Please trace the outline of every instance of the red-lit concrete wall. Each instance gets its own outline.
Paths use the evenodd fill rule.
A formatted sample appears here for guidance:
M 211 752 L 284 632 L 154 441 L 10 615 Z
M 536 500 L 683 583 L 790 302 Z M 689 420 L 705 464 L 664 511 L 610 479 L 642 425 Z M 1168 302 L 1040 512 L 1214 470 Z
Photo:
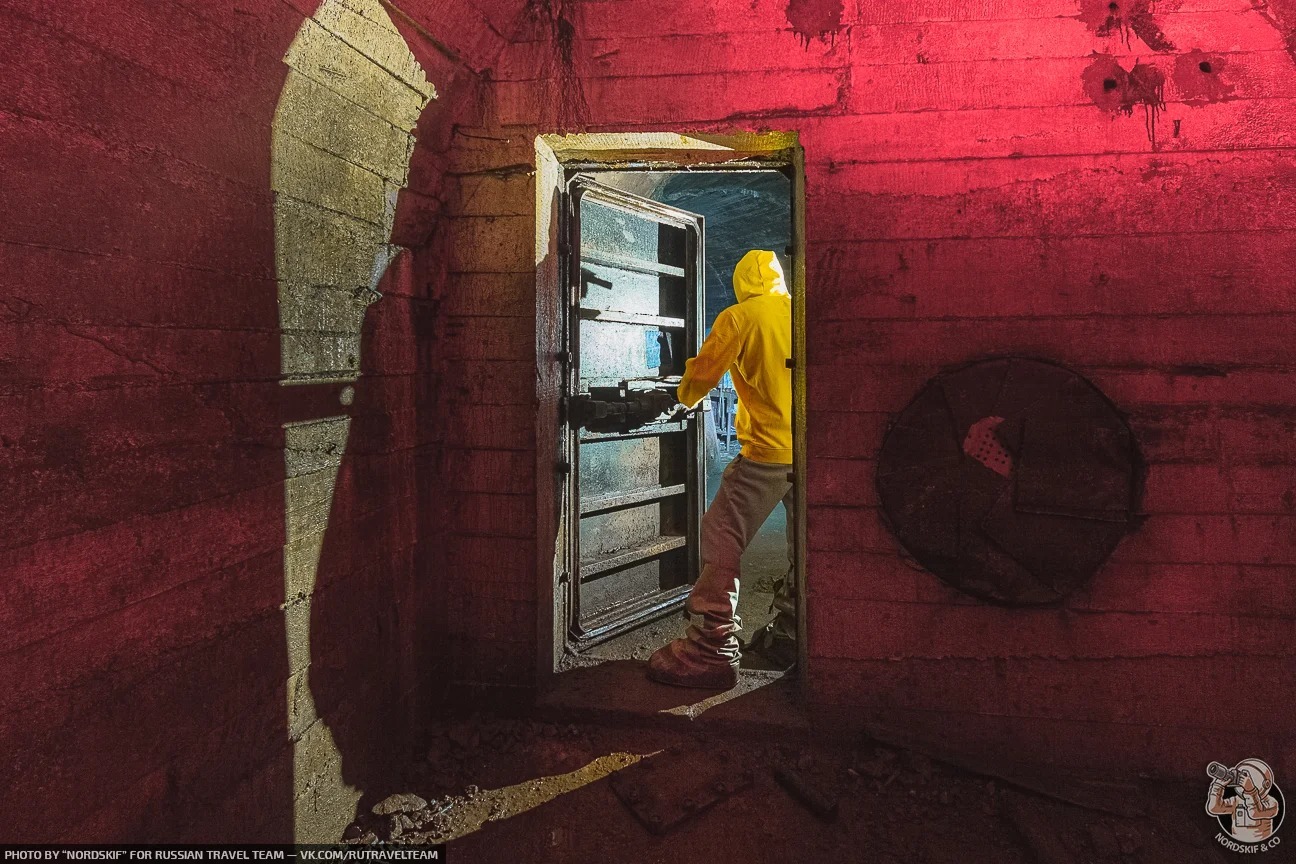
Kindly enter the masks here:
M 535 452 L 536 358 L 534 134 L 564 129 L 799 129 L 807 151 L 810 392 L 810 697 L 823 711 L 941 733 L 990 750 L 1013 741 L 1025 756 L 1170 774 L 1195 774 L 1206 759 L 1257 755 L 1292 771 L 1293 620 L 1292 207 L 1290 12 L 1286 2 L 1254 10 L 1248 0 L 1164 0 L 1108 27 L 1104 2 L 754 2 L 410 2 L 397 24 L 439 95 L 423 114 L 391 241 L 406 247 L 367 314 L 349 439 L 319 518 L 326 527 L 310 599 L 286 596 L 285 417 L 271 154 L 289 47 L 315 3 L 0 1 L 7 50 L 0 57 L 0 188 L 7 212 L 0 226 L 0 545 L 0 750 L 12 755 L 0 801 L 2 839 L 198 838 L 324 836 L 350 804 L 416 694 L 434 692 L 449 669 L 461 682 L 532 686 L 537 648 Z M 1081 368 L 1131 413 L 1151 464 L 1145 525 L 1094 584 L 1060 611 L 1006 612 L 966 601 L 901 563 L 872 506 L 872 464 L 886 421 L 942 365 L 1006 350 L 1043 355 Z M 1163 72 L 1166 105 L 1149 125 L 1158 87 L 1135 57 Z
M 553 0 L 539 4 L 495 69 L 486 124 L 455 136 L 448 229 L 456 237 L 451 291 L 486 317 L 466 319 L 456 338 L 496 364 L 523 363 L 529 355 L 534 183 L 514 166 L 529 164 L 536 131 L 797 129 L 806 150 L 809 397 L 809 696 L 826 716 L 884 724 L 990 753 L 1131 772 L 1196 776 L 1208 759 L 1257 754 L 1285 770 L 1296 769 L 1292 714 L 1296 608 L 1296 496 L 1292 263 L 1296 245 L 1292 18 L 1284 4 L 1261 9 L 1244 0 L 1122 3 L 1124 12 L 1090 0 L 955 2 Z M 905 564 L 878 518 L 872 472 L 885 425 L 942 366 L 1001 352 L 1047 357 L 1083 371 L 1128 412 L 1150 465 L 1144 527 L 1126 541 L 1102 575 L 1058 610 L 1004 610 L 973 602 Z M 527 683 L 535 657 L 529 630 L 537 605 L 519 519 L 529 505 L 527 391 L 510 389 L 506 405 L 472 405 L 456 415 L 499 458 L 463 496 L 472 518 L 455 552 L 479 574 L 458 592 L 459 628 L 475 637 L 462 648 L 457 673 L 468 680 Z
M 285 83 L 288 46 L 319 2 L 139 2 L 2 0 L 0 73 L 0 274 L 0 682 L 0 747 L 5 767 L 0 799 L 0 839 L 334 839 L 383 753 L 393 754 L 414 693 L 435 694 L 446 652 L 434 623 L 443 613 L 419 525 L 419 477 L 428 475 L 431 388 L 417 374 L 437 309 L 429 300 L 444 263 L 398 258 L 382 284 L 385 296 L 367 312 L 348 442 L 328 495 L 289 517 L 320 550 L 311 596 L 286 596 L 285 501 L 298 477 L 285 477 L 285 422 L 304 409 L 284 397 L 272 183 L 272 125 Z M 396 23 L 437 93 L 415 132 L 418 141 L 391 242 L 421 248 L 434 231 L 449 128 L 477 105 L 479 76 L 502 48 L 515 11 L 502 4 L 411 2 Z M 379 78 L 385 71 L 357 53 L 354 67 Z M 337 147 L 346 153 L 345 124 L 337 122 Z

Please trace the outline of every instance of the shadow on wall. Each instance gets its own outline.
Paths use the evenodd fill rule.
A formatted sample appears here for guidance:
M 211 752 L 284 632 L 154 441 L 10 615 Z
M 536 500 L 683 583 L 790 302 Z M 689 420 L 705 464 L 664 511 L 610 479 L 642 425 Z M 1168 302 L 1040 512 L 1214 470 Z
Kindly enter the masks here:
M 413 400 L 412 343 L 411 298 L 409 261 L 392 242 L 399 194 L 408 181 L 415 126 L 435 91 L 405 39 L 377 0 L 324 0 L 302 26 L 284 58 L 289 70 L 274 118 L 272 176 L 284 399 L 302 408 L 284 427 L 285 510 L 284 603 L 289 668 L 286 724 L 293 750 L 294 837 L 300 841 L 335 841 L 366 791 L 377 789 L 405 731 L 403 703 L 410 663 L 416 508 L 413 480 Z M 385 291 L 396 295 L 372 305 Z
M 409 697 L 416 660 L 412 655 L 420 602 L 415 581 L 416 501 L 411 497 L 412 453 L 401 446 L 405 425 L 392 420 L 392 403 L 413 387 L 401 377 L 379 377 L 382 346 L 408 343 L 396 305 L 379 303 L 370 308 L 362 332 L 361 374 L 346 431 L 337 439 L 329 432 L 315 443 L 341 455 L 330 494 L 305 506 L 327 506 L 326 529 L 320 537 L 314 596 L 309 608 L 309 694 L 314 717 L 300 717 L 304 730 L 297 752 L 298 790 L 298 834 L 336 840 L 335 818 L 372 805 L 390 780 L 389 770 L 409 737 Z M 323 429 L 339 429 L 335 422 L 324 421 Z
M 281 372 L 275 296 L 270 279 L 274 250 L 269 189 L 247 189 L 242 178 L 265 176 L 271 154 L 267 121 L 244 123 L 246 106 L 273 105 L 286 71 L 276 64 L 238 75 L 224 52 L 235 45 L 249 66 L 261 44 L 287 45 L 301 20 L 280 3 L 236 11 L 230 3 L 210 3 L 191 16 L 160 4 L 134 4 L 129 27 L 118 27 L 107 4 L 86 4 L 74 23 L 57 4 L 8 5 L 2 13 L 15 86 L 5 90 L 6 188 L 5 268 L 10 277 L 0 330 L 4 446 L 0 447 L 0 682 L 0 842 L 229 841 L 232 825 L 243 840 L 291 839 L 292 752 L 284 731 L 284 683 L 288 678 L 283 605 L 283 442 L 276 378 Z M 212 41 L 194 51 L 200 33 Z

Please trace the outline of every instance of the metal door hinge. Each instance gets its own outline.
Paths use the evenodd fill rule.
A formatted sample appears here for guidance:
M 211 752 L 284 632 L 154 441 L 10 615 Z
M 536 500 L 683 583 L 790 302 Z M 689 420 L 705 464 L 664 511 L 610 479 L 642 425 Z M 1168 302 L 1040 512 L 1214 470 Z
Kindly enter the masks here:
M 787 358 L 785 361 L 785 367 L 788 369 L 795 369 L 795 363 L 792 358 Z

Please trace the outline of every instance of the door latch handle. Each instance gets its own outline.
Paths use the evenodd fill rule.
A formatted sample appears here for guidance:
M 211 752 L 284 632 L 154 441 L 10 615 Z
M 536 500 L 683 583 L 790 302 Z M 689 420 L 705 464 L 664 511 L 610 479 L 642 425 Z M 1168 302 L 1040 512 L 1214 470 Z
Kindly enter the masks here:
M 658 389 L 630 391 L 623 387 L 594 387 L 589 394 L 581 394 L 572 398 L 570 409 L 570 421 L 573 426 L 586 428 L 594 432 L 628 432 L 651 423 L 671 411 L 677 405 L 674 394 Z

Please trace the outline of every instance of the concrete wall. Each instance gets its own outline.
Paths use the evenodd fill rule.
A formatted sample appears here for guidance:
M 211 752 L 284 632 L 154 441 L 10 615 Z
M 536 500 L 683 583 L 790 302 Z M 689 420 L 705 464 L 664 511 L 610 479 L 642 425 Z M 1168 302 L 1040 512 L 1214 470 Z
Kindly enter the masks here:
M 438 296 L 438 314 L 430 359 L 437 388 L 437 454 L 434 510 L 438 527 L 439 569 L 446 574 L 446 615 L 454 675 L 460 684 L 530 690 L 535 684 L 538 601 L 536 583 L 536 307 L 534 141 L 524 134 L 515 136 L 483 126 L 464 126 L 455 131 L 445 186 L 445 206 L 436 256 L 449 270 Z
M 329 838 L 379 773 L 381 758 L 450 670 L 461 683 L 532 687 L 538 665 L 536 623 L 549 598 L 537 585 L 536 406 L 552 383 L 537 366 L 536 273 L 534 135 L 556 131 L 798 129 L 807 150 L 810 391 L 810 697 L 827 714 L 935 732 L 982 749 L 1130 771 L 1195 775 L 1207 759 L 1257 755 L 1292 771 L 1293 526 L 1292 377 L 1292 5 L 1231 0 L 1132 3 L 1128 20 L 1089 0 L 864 3 L 686 0 L 489 3 L 410 1 L 403 11 L 364 0 L 277 3 L 0 0 L 6 43 L 0 78 L 3 302 L 0 306 L 0 681 L 0 749 L 11 756 L 0 803 L 4 840 Z M 874 512 L 872 470 L 882 430 L 920 384 L 945 364 L 1004 350 L 1043 355 L 1080 368 L 1129 411 L 1151 463 L 1146 524 L 1091 587 L 1058 610 L 1011 612 L 970 602 L 904 565 Z M 355 308 L 390 246 L 405 247 L 376 282 L 383 299 Z M 313 226 L 297 244 L 291 211 Z
M 435 227 L 449 128 L 478 105 L 480 76 L 504 45 L 516 11 L 506 4 L 410 3 L 404 13 L 373 0 L 137 3 L 0 2 L 0 27 L 7 35 L 0 89 L 0 187 L 6 207 L 0 238 L 5 285 L 0 312 L 0 596 L 0 748 L 8 757 L 0 806 L 0 837 L 7 840 L 335 838 L 388 755 L 398 755 L 415 693 L 435 695 L 445 650 L 435 623 L 442 612 L 419 532 L 420 420 L 431 405 L 418 358 L 435 312 L 428 285 L 445 266 L 420 267 L 396 246 L 424 246 Z M 370 286 L 385 296 L 366 307 Z
M 1255 752 L 1286 771 L 1296 767 L 1292 719 L 1296 544 L 1292 327 L 1293 198 L 1291 21 L 1284 6 L 1261 9 L 1244 0 L 1185 0 L 1110 12 L 1107 2 L 751 2 L 594 0 L 538 4 L 493 74 L 485 125 L 456 135 L 446 225 L 456 240 L 449 293 L 471 308 L 454 334 L 468 352 L 531 374 L 534 179 L 524 173 L 537 131 L 797 129 L 806 148 L 809 384 L 809 696 L 827 717 L 889 725 L 1005 756 L 1196 777 L 1210 758 Z M 885 427 L 925 380 L 947 365 L 999 352 L 1039 355 L 1080 369 L 1128 412 L 1150 464 L 1144 527 L 1124 543 L 1102 575 L 1058 610 L 1005 610 L 971 601 L 905 564 L 877 513 L 872 471 Z M 455 555 L 490 574 L 453 590 L 463 642 L 456 671 L 467 680 L 526 684 L 535 656 L 527 629 L 540 602 L 529 569 L 528 390 L 509 387 L 503 404 L 464 403 L 453 415 L 477 464 L 457 499 L 471 522 L 451 540 Z

